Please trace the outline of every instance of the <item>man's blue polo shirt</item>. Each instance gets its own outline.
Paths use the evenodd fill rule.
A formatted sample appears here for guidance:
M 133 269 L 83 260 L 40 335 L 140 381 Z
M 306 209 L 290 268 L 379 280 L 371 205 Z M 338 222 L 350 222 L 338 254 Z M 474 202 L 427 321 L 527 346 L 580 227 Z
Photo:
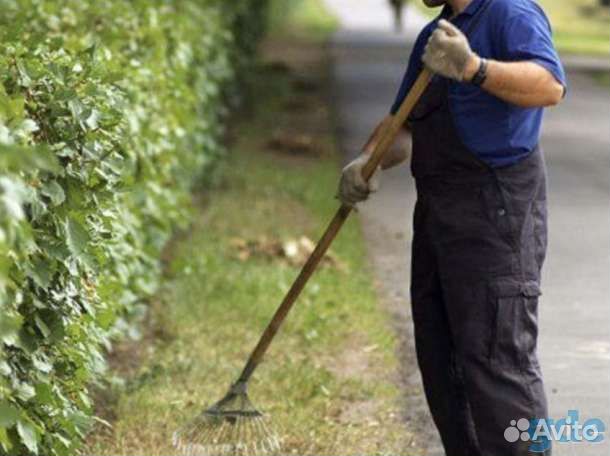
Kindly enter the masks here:
M 543 108 L 522 108 L 508 103 L 470 84 L 451 81 L 449 91 L 449 104 L 458 133 L 466 146 L 492 167 L 500 167 L 515 163 L 528 155 L 538 145 L 543 114 Z M 469 23 L 485 1 L 492 1 L 469 38 L 472 49 L 482 57 L 506 62 L 515 61 L 530 61 L 538 63 L 550 71 L 561 84 L 567 86 L 565 74 L 552 41 L 551 26 L 543 10 L 532 0 L 472 0 L 468 7 L 451 22 L 462 30 L 467 30 Z M 451 17 L 451 8 L 446 6 L 440 16 L 425 27 L 416 40 L 405 76 L 391 112 L 396 113 L 422 68 L 422 58 L 425 46 L 439 19 Z

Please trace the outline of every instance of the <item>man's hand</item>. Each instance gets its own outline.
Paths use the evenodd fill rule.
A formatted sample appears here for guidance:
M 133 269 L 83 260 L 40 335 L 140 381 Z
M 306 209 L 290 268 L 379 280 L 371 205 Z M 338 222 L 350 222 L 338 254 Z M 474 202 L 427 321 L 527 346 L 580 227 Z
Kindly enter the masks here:
M 362 154 L 343 169 L 337 196 L 342 203 L 353 207 L 356 203 L 367 200 L 370 194 L 376 192 L 379 188 L 379 171 L 375 172 L 367 184 L 362 175 L 362 171 L 369 158 L 367 154 Z
M 423 59 L 424 64 L 434 73 L 459 81 L 465 81 L 470 80 L 477 71 L 479 58 L 471 49 L 467 37 L 457 28 L 448 21 L 441 19 L 436 30 L 432 34 L 425 48 Z

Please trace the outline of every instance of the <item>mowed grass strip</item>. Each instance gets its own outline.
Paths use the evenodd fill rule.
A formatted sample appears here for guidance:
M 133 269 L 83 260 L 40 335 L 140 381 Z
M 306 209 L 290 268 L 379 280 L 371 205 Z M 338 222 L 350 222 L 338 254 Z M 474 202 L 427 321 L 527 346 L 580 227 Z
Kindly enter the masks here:
M 171 432 L 220 398 L 239 373 L 250 352 L 299 270 L 280 259 L 253 256 L 244 261 L 235 250 L 235 240 L 318 238 L 338 206 L 334 197 L 340 168 L 324 91 L 321 77 L 325 72 L 323 60 L 314 65 L 311 46 L 307 51 L 309 72 L 317 64 L 321 71 L 306 75 L 306 90 L 302 90 L 303 75 L 274 64 L 260 73 L 253 91 L 257 95 L 252 112 L 248 112 L 233 135 L 237 139 L 224 165 L 223 179 L 212 192 L 206 192 L 192 230 L 172 247 L 165 286 L 152 308 L 147 330 L 151 336 L 131 350 L 140 357 L 138 366 L 123 383 L 118 383 L 106 414 L 112 421 L 113 429 L 100 428 L 91 440 L 89 455 L 172 455 Z M 343 267 L 327 266 L 318 271 L 304 291 L 250 385 L 252 401 L 271 416 L 283 436 L 283 454 L 389 454 L 416 455 L 407 429 L 401 418 L 401 393 L 398 387 L 394 337 L 383 312 L 378 307 L 359 226 L 354 217 L 346 225 L 331 249 Z M 297 127 L 313 138 L 312 154 L 271 151 L 268 145 L 273 131 Z M 129 363 L 129 348 L 121 363 Z M 283 40 L 281 48 L 291 47 Z

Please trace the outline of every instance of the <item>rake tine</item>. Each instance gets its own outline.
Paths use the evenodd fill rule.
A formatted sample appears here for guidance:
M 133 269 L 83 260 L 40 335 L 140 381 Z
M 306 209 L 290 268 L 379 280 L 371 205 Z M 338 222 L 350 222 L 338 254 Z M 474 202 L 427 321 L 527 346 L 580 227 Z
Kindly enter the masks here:
M 201 414 L 193 421 L 174 433 L 173 440 L 174 446 L 185 456 L 260 456 L 275 453 L 279 450 L 279 439 L 268 425 L 266 416 L 257 411 L 247 396 L 245 383 L 234 385 L 223 399 Z

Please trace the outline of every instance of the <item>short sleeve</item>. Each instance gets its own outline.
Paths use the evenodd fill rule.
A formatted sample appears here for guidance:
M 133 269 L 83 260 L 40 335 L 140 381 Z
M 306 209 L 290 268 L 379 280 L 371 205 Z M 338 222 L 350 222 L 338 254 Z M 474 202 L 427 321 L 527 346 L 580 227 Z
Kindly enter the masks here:
M 535 62 L 547 69 L 563 86 L 567 87 L 565 72 L 553 43 L 550 24 L 544 12 L 536 5 L 532 3 L 532 9 L 527 15 L 524 11 L 514 16 L 508 20 L 504 28 L 503 42 L 504 46 L 502 60 L 507 61 L 530 61 Z

